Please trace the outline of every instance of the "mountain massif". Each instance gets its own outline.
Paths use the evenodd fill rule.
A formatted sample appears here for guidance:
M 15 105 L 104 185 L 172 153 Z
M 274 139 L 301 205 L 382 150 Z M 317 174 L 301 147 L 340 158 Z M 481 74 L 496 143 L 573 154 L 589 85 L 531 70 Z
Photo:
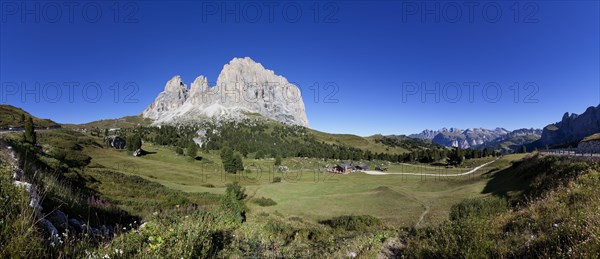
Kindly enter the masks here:
M 531 144 L 532 147 L 567 147 L 569 146 L 576 147 L 579 141 L 593 134 L 600 132 L 600 105 L 595 107 L 591 106 L 587 108 L 585 112 L 580 115 L 573 113 L 569 114 L 567 111 L 563 116 L 561 121 L 548 125 L 544 128 L 540 139 Z
M 175 76 L 167 82 L 164 91 L 160 93 L 154 102 L 143 111 L 142 117 L 154 120 L 154 125 L 193 122 L 206 118 L 233 119 L 242 118 L 249 114 L 259 114 L 264 117 L 285 123 L 307 127 L 309 126 L 302 97 L 299 88 L 291 83 L 285 78 L 264 67 L 250 58 L 235 58 L 223 67 L 215 86 L 209 86 L 208 79 L 203 76 L 197 77 L 189 89 L 180 76 Z

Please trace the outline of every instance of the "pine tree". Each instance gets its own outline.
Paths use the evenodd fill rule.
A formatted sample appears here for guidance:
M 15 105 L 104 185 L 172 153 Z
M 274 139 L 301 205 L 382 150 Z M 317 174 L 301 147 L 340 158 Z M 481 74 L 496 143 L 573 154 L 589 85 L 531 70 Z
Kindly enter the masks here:
M 188 145 L 187 150 L 187 155 L 193 158 L 195 158 L 197 155 L 197 146 L 195 142 L 191 141 Z
M 32 117 L 28 117 L 28 118 L 25 122 L 25 130 L 23 134 L 23 137 L 24 141 L 33 145 L 35 145 L 37 141 L 37 138 L 36 133 L 34 129 L 34 125 L 33 122 Z
M 275 157 L 275 161 L 274 165 L 276 166 L 280 166 L 282 162 L 282 160 L 281 156 L 277 155 L 276 159 Z

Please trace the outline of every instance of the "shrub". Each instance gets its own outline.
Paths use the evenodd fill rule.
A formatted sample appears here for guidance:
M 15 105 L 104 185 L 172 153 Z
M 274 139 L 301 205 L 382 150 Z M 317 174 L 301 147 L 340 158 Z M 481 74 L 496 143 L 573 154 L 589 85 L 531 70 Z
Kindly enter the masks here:
M 280 177 L 274 177 L 272 181 L 272 183 L 277 183 L 281 182 L 282 178 Z
M 330 226 L 330 227 L 352 231 L 359 230 L 364 230 L 370 227 L 380 225 L 381 223 L 379 219 L 369 215 L 362 215 L 356 216 L 352 215 L 348 216 L 347 214 L 343 216 L 339 216 L 328 220 L 321 221 L 320 223 Z
M 273 206 L 277 204 L 274 200 L 273 200 L 269 198 L 262 197 L 258 198 L 252 199 L 254 200 L 252 201 L 260 206 L 265 207 L 269 206 Z

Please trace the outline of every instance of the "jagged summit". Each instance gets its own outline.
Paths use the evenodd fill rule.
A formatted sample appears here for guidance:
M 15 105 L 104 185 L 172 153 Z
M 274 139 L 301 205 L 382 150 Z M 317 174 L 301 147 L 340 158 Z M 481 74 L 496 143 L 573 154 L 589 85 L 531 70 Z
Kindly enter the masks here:
M 198 76 L 192 83 L 189 89 L 180 76 L 175 76 L 167 82 L 164 91 L 160 93 L 156 99 L 141 115 L 145 118 L 155 119 L 155 124 L 190 122 L 209 117 L 218 119 L 222 118 L 233 119 L 244 117 L 244 113 L 257 113 L 267 118 L 287 123 L 308 127 L 308 121 L 300 91 L 298 87 L 290 83 L 282 76 L 276 75 L 274 71 L 264 68 L 262 64 L 256 62 L 249 57 L 232 59 L 229 63 L 224 65 L 218 77 L 216 86 L 211 87 L 206 76 Z

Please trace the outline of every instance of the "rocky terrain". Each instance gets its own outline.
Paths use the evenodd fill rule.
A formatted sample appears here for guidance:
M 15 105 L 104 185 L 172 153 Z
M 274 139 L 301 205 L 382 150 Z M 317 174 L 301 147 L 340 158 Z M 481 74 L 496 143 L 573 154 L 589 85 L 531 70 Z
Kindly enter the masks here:
M 531 145 L 535 147 L 543 147 L 547 146 L 552 147 L 567 147 L 569 146 L 576 147 L 579 141 L 586 137 L 598 132 L 600 132 L 600 105 L 594 107 L 592 106 L 586 109 L 584 113 L 580 115 L 573 113 L 569 114 L 568 112 L 565 113 L 560 121 L 549 125 L 544 128 L 540 139 Z
M 282 76 L 277 75 L 271 70 L 266 69 L 260 64 L 247 57 L 245 58 L 235 58 L 223 67 L 215 86 L 209 86 L 207 77 L 201 76 L 197 77 L 189 89 L 180 76 L 175 76 L 167 82 L 164 91 L 160 93 L 154 102 L 142 112 L 143 117 L 155 120 L 153 125 L 193 122 L 207 118 L 228 119 L 236 119 L 243 118 L 250 114 L 259 114 L 264 117 L 286 123 L 308 127 L 309 125 L 299 87 L 290 83 Z
M 414 138 L 431 140 L 433 143 L 449 147 L 459 147 L 463 149 L 470 148 L 477 148 L 490 147 L 496 149 L 501 149 L 506 150 L 532 142 L 540 138 L 541 130 L 537 129 L 521 129 L 510 131 L 503 128 L 490 129 L 476 128 L 471 128 L 464 130 L 456 128 L 443 128 L 439 130 L 425 130 L 420 133 L 409 135 Z
M 464 130 L 456 128 L 443 128 L 439 130 L 425 130 L 418 134 L 409 135 L 414 138 L 431 139 L 433 143 L 450 147 L 459 147 L 463 149 L 476 147 L 496 139 L 509 133 L 509 131 L 503 128 L 497 128 L 493 130 L 478 128 L 471 128 Z
M 487 147 L 496 150 L 508 151 L 513 150 L 518 150 L 521 146 L 529 144 L 537 140 L 541 137 L 542 131 L 541 129 L 532 129 L 534 128 L 526 129 L 524 128 L 515 130 L 503 136 L 497 138 L 478 147 L 483 148 Z

